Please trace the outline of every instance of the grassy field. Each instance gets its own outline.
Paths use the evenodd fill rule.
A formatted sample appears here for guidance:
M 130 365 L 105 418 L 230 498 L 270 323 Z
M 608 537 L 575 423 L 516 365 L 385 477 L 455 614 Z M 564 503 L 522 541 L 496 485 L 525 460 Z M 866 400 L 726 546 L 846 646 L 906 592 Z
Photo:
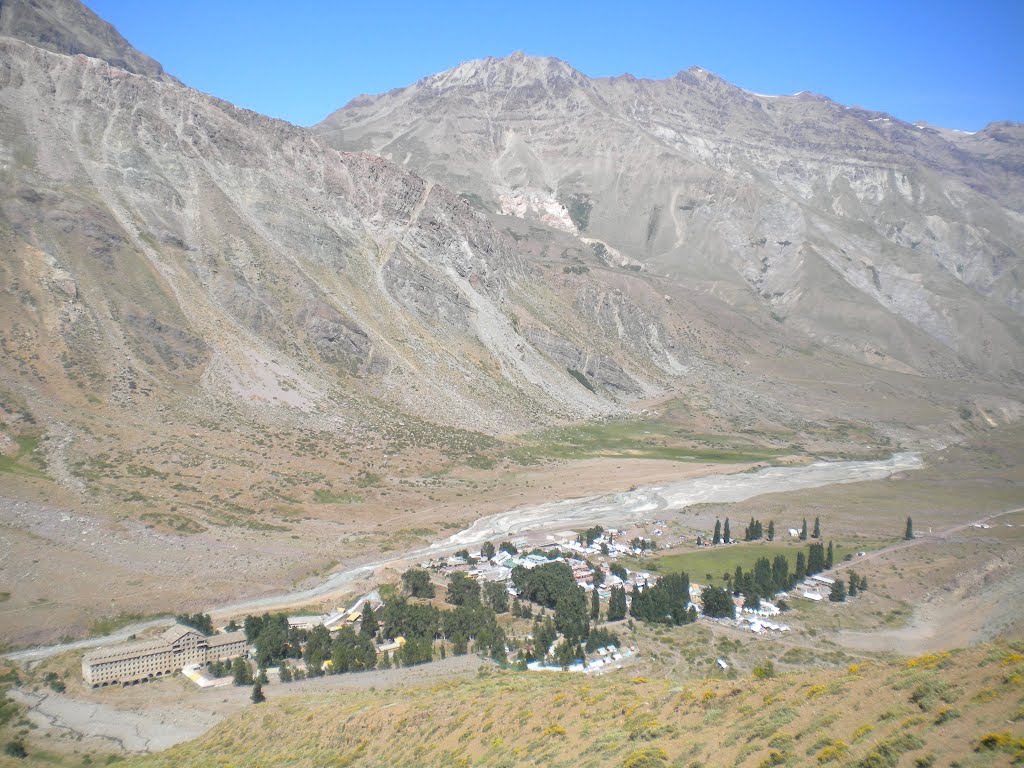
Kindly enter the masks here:
M 18 446 L 17 451 L 4 455 L 0 454 L 0 473 L 7 473 L 38 478 L 46 478 L 45 465 L 38 455 L 37 450 L 39 446 L 40 439 L 38 435 L 24 434 L 16 437 L 15 442 Z
M 793 452 L 785 449 L 768 447 L 738 436 L 727 437 L 689 433 L 667 422 L 654 420 L 631 420 L 608 423 L 592 423 L 540 431 L 519 436 L 508 452 L 512 458 L 525 464 L 547 459 L 580 459 L 600 457 L 657 459 L 694 462 L 739 463 L 769 460 Z
M 318 696 L 288 696 L 286 686 L 267 687 L 268 702 L 235 715 L 202 738 L 160 754 L 126 761 L 133 768 L 240 766 L 489 766 L 510 768 L 514 766 L 658 768 L 712 766 L 933 766 L 1008 766 L 1024 757 L 1024 711 L 1021 707 L 1024 646 L 990 645 L 964 651 L 885 663 L 852 664 L 837 670 L 780 674 L 766 668 L 747 678 L 674 682 L 621 675 L 586 679 L 582 676 L 482 671 L 477 680 L 394 691 L 353 692 Z
M 798 551 L 807 552 L 807 542 L 758 541 L 736 543 L 640 560 L 627 561 L 627 567 L 634 570 L 668 573 L 687 572 L 694 581 L 707 580 L 707 574 L 712 574 L 714 579 L 720 580 L 724 573 L 732 574 L 738 565 L 745 570 L 752 570 L 756 561 L 764 556 L 771 560 L 781 553 L 789 558 L 791 566 L 795 566 Z M 858 541 L 854 542 L 834 542 L 834 562 L 838 564 L 848 553 L 856 557 L 857 552 L 874 550 L 895 542 L 877 542 Z

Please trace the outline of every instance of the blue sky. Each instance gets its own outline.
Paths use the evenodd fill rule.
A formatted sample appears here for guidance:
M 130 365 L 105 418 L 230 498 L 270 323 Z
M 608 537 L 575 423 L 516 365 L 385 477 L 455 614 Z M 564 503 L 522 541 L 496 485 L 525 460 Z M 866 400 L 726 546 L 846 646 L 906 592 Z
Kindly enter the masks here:
M 315 123 L 359 93 L 380 93 L 477 57 L 508 55 L 516 50 L 562 58 L 591 77 L 631 73 L 637 77 L 664 78 L 692 65 L 700 66 L 747 90 L 770 94 L 816 91 L 843 103 L 889 112 L 903 119 L 974 131 L 995 120 L 1024 122 L 1024 0 L 932 2 L 804 0 L 628 2 L 516 0 L 512 2 L 351 2 L 347 0 L 298 0 L 289 4 L 264 0 L 85 0 L 92 9 L 116 26 L 132 44 L 155 58 L 187 84 L 244 107 L 302 125 Z

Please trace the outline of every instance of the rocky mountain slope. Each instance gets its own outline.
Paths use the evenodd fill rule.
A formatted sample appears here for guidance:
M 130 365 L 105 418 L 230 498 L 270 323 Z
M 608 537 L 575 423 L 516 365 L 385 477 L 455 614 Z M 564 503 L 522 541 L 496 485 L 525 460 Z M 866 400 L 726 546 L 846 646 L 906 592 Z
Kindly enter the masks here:
M 937 377 L 982 377 L 1021 383 L 1023 298 L 1020 254 L 1024 244 L 1024 127 L 997 123 L 974 135 L 904 123 L 883 113 L 841 105 L 819 95 L 767 96 L 746 92 L 697 67 L 660 82 L 630 76 L 590 79 L 562 61 L 516 54 L 508 58 L 473 61 L 384 95 L 359 97 L 314 128 L 332 146 L 375 152 L 459 192 L 487 211 L 523 217 L 575 235 L 595 248 L 597 257 L 641 264 L 652 272 L 717 296 L 747 316 L 771 316 L 791 331 L 867 364 Z
M 80 3 L 63 0 L 0 0 L 0 35 L 17 38 L 54 52 L 72 55 L 80 54 L 105 60 L 121 69 L 171 82 L 178 82 L 166 73 L 158 62 L 132 47 L 111 24 L 100 18 L 88 8 Z
M 547 286 L 509 237 L 448 191 L 377 157 L 335 152 L 301 129 L 249 113 L 185 88 L 129 73 L 97 59 L 60 56 L 6 37 L 0 86 L 4 139 L 5 309 L 11 320 L 8 353 L 41 356 L 28 375 L 39 389 L 55 391 L 59 382 L 75 382 L 70 399 L 96 397 L 126 405 L 160 392 L 198 392 L 312 412 L 332 398 L 373 396 L 450 423 L 493 431 L 555 417 L 585 417 L 614 412 L 617 403 L 655 392 L 684 367 L 658 319 L 608 286 L 591 285 L 604 304 L 585 317 Z M 594 387 L 582 386 L 568 370 L 593 378 Z
M 522 57 L 471 63 L 385 96 L 360 99 L 313 131 L 270 119 L 184 87 L 74 0 L 3 0 L 0 9 L 0 463 L 11 492 L 54 503 L 55 485 L 68 503 L 111 498 L 178 530 L 193 530 L 195 515 L 235 521 L 265 514 L 301 515 L 315 484 L 332 500 L 332 483 L 369 485 L 401 474 L 389 461 L 402 456 L 419 483 L 436 457 L 490 466 L 503 452 L 480 457 L 495 436 L 560 423 L 616 416 L 665 400 L 685 433 L 740 433 L 777 451 L 808 443 L 834 451 L 879 440 L 938 439 L 1020 418 L 1019 128 L 1005 125 L 968 140 L 861 116 L 856 129 L 834 118 L 845 110 L 820 98 L 756 98 L 697 70 L 662 83 L 587 79 L 560 61 Z M 920 133 L 916 154 L 898 148 Z

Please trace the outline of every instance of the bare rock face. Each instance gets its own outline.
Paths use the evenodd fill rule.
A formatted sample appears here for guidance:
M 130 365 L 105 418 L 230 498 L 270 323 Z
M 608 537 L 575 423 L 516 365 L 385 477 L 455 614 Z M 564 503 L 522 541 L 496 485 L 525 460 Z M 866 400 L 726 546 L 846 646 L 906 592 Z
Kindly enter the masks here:
M 660 82 L 628 77 L 590 79 L 560 60 L 514 55 L 508 58 L 474 61 L 380 96 L 359 97 L 314 128 L 332 146 L 375 152 L 467 196 L 494 214 L 524 218 L 615 250 L 621 263 L 635 263 L 678 283 L 723 298 L 739 311 L 772 317 L 797 333 L 857 360 L 944 378 L 974 372 L 1008 383 L 1021 383 L 1024 358 L 1020 329 L 1024 303 L 1020 270 L 1024 241 L 1024 134 L 1020 125 L 995 124 L 974 135 L 902 122 L 886 114 L 841 105 L 818 95 L 767 96 L 746 92 L 697 67 Z
M 54 52 L 72 55 L 80 54 L 104 60 L 116 67 L 135 73 L 174 82 L 158 62 L 133 48 L 112 25 L 97 16 L 81 3 L 64 0 L 0 0 L 0 35 L 16 38 Z
M 350 437 L 384 434 L 403 446 L 412 423 L 426 441 L 436 426 L 494 433 L 627 413 L 636 402 L 672 396 L 698 421 L 738 431 L 760 423 L 791 430 L 832 417 L 873 422 L 895 434 L 894 415 L 928 425 L 956 418 L 967 398 L 996 419 L 1021 413 L 1020 138 L 1017 126 L 995 126 L 971 137 L 903 124 L 807 95 L 773 98 L 747 94 L 698 69 L 657 84 L 628 78 L 590 80 L 560 61 L 525 57 L 473 62 L 385 96 L 359 98 L 313 132 L 243 110 L 180 85 L 79 4 L 66 0 L 0 2 L 0 405 L 15 403 L 60 438 L 51 452 L 72 489 L 76 432 L 67 415 L 87 411 L 112 431 L 129 416 L 137 430 L 159 436 L 183 413 L 212 433 L 265 423 Z

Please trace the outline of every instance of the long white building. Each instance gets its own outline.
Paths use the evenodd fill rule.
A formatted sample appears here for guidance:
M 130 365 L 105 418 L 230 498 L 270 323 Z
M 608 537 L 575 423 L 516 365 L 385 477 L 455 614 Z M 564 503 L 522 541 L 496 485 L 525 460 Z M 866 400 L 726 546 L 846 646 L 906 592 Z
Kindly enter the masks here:
M 82 674 L 85 682 L 95 688 L 118 684 L 128 685 L 174 674 L 188 664 L 203 664 L 231 659 L 245 653 L 246 645 L 245 633 L 241 631 L 207 636 L 195 629 L 181 624 L 175 624 L 156 639 L 96 649 L 83 657 Z

